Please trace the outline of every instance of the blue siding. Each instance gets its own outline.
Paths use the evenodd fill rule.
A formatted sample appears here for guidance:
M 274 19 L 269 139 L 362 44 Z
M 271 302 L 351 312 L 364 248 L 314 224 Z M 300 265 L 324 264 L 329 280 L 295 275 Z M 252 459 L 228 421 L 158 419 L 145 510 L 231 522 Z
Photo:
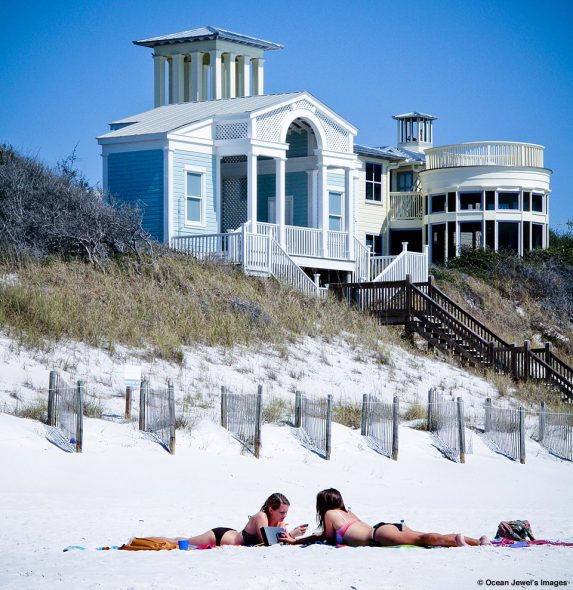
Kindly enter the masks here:
M 306 172 L 293 172 L 286 174 L 286 188 L 285 193 L 288 195 L 293 195 L 293 225 L 298 226 L 306 227 L 308 219 L 308 178 Z
M 164 175 L 163 150 L 145 150 L 131 152 L 113 153 L 108 155 L 108 191 L 121 202 L 135 205 L 143 210 L 143 227 L 155 240 L 164 241 L 164 212 L 163 201 Z
M 257 190 L 258 194 L 257 203 L 257 219 L 262 222 L 268 222 L 268 197 L 275 197 L 276 187 L 275 174 L 269 175 L 258 175 L 257 180 Z
M 173 235 L 186 235 L 218 232 L 218 217 L 215 200 L 216 191 L 214 174 L 216 163 L 215 156 L 209 154 L 176 150 L 173 155 Z M 185 165 L 191 165 L 205 170 L 206 179 L 205 187 L 206 192 L 205 223 L 205 227 L 185 227 L 186 174 Z
M 287 135 L 287 143 L 289 144 L 289 148 L 287 153 L 289 158 L 303 157 L 308 156 L 308 134 L 306 131 L 300 132 L 302 133 L 293 132 Z

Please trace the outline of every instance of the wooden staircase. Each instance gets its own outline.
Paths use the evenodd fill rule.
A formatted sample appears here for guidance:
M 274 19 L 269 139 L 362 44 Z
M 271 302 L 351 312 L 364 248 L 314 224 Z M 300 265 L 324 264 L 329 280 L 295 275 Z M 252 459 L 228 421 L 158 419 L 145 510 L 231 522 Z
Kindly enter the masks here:
M 510 375 L 516 380 L 532 380 L 544 383 L 550 388 L 560 392 L 564 399 L 573 402 L 573 369 L 552 353 L 550 343 L 541 348 L 532 348 L 527 340 L 521 347 L 506 342 L 481 322 L 453 301 L 444 293 L 434 286 L 430 276 L 427 282 L 413 284 L 408 278 L 404 281 L 335 284 L 330 286 L 331 291 L 341 300 L 345 300 L 362 310 L 376 316 L 382 324 L 402 324 L 410 334 L 417 333 L 433 347 L 470 365 Z

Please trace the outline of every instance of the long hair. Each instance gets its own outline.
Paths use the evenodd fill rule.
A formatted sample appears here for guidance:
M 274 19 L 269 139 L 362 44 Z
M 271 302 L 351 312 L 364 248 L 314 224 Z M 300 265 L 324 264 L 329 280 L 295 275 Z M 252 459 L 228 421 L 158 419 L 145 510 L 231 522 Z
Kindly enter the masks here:
M 324 517 L 327 511 L 333 509 L 340 509 L 347 513 L 345 505 L 340 492 L 336 489 L 331 488 L 320 491 L 317 495 L 316 504 L 317 520 L 320 527 L 324 528 Z
M 290 506 L 290 502 L 283 494 L 279 493 L 272 493 L 266 500 L 260 510 L 269 516 L 269 508 L 275 510 L 279 508 L 281 504 L 285 504 Z

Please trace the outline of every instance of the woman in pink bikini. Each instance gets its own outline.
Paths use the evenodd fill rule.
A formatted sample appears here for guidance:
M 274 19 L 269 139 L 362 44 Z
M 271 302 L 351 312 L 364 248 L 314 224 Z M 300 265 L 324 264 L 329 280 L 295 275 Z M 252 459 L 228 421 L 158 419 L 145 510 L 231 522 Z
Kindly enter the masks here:
M 458 534 L 423 533 L 415 531 L 402 524 L 381 522 L 372 527 L 362 521 L 355 515 L 346 509 L 342 496 L 338 490 L 332 488 L 323 490 L 317 494 L 316 508 L 319 525 L 324 531 L 319 534 L 295 539 L 287 535 L 283 539 L 287 542 L 293 544 L 302 544 L 322 539 L 333 545 L 368 546 L 416 545 L 421 546 L 442 546 L 449 547 L 486 545 L 490 543 L 486 536 L 477 539 Z

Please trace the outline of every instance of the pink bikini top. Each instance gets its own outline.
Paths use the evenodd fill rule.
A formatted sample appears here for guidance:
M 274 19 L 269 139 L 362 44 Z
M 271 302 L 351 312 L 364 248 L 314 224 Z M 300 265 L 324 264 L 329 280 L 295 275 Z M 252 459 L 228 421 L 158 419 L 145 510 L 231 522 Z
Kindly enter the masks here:
M 344 536 L 347 531 L 351 525 L 359 521 L 360 519 L 356 518 L 349 520 L 347 520 L 342 513 L 338 511 L 342 517 L 345 522 L 345 524 L 341 527 L 335 531 L 336 540 L 336 544 L 340 545 L 344 543 Z

